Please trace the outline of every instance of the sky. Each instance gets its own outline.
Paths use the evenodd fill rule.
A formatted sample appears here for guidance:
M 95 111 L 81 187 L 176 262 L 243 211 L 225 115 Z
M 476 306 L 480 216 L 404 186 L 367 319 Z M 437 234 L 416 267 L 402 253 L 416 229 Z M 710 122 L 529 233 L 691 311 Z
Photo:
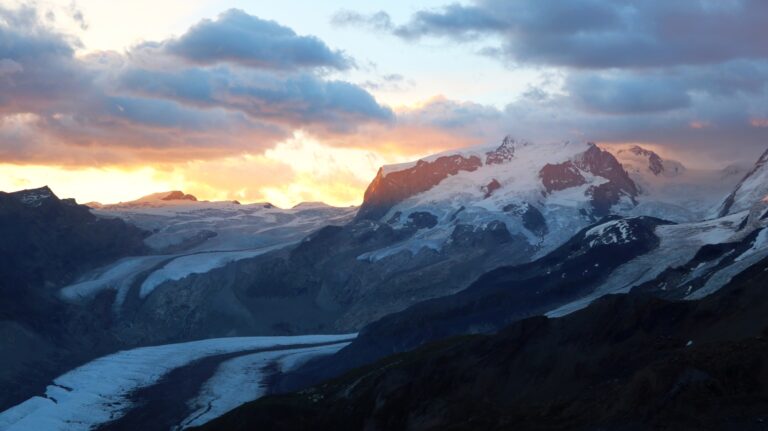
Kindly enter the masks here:
M 178 189 L 209 200 L 267 201 L 286 208 L 303 201 L 323 201 L 335 205 L 359 205 L 365 188 L 381 165 L 416 159 L 435 152 L 499 141 L 506 135 L 533 141 L 581 140 L 607 145 L 634 143 L 649 146 L 692 167 L 717 167 L 754 160 L 768 145 L 768 25 L 768 2 L 761 0 L 591 0 L 357 1 L 135 0 L 128 3 L 98 0 L 0 1 L 0 191 L 50 185 L 59 196 L 106 203 L 131 200 L 156 191 Z

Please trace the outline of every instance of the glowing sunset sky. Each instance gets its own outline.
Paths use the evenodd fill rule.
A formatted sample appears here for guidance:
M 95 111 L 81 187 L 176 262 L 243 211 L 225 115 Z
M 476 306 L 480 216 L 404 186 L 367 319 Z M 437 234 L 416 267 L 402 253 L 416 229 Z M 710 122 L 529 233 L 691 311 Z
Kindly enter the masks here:
M 438 151 L 499 140 L 506 133 L 532 140 L 589 140 L 603 143 L 636 142 L 660 147 L 694 165 L 753 159 L 768 143 L 768 43 L 768 2 L 757 0 L 676 0 L 668 1 L 558 0 L 392 1 L 246 1 L 180 0 L 115 2 L 99 0 L 21 2 L 0 0 L 0 191 L 49 185 L 61 196 L 108 203 L 133 199 L 159 190 L 180 189 L 204 199 L 237 199 L 245 202 L 270 201 L 282 207 L 319 199 L 335 205 L 357 204 L 379 165 L 409 160 Z

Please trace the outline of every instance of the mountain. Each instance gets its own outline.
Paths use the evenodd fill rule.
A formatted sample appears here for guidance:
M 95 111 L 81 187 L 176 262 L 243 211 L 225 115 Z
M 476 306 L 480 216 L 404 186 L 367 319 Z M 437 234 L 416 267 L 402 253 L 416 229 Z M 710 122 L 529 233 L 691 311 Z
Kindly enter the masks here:
M 262 255 L 293 247 L 313 231 L 331 225 L 343 225 L 353 217 L 355 209 L 315 205 L 284 209 L 261 203 L 244 205 L 232 202 L 209 202 L 193 200 L 182 193 L 154 194 L 134 202 L 102 207 L 93 211 L 99 216 L 124 220 L 152 233 L 144 240 L 150 252 L 115 261 L 80 276 L 77 280 L 59 290 L 59 297 L 72 304 L 86 304 L 108 296 L 113 320 L 109 328 L 130 346 L 234 335 L 270 335 L 293 319 L 287 305 L 282 314 L 271 312 L 279 301 L 272 286 L 263 286 L 270 294 L 261 302 L 249 292 L 255 289 L 251 269 Z M 319 328 L 309 312 L 301 319 L 303 308 L 297 306 L 296 331 L 303 333 Z M 294 290 L 279 294 L 292 297 Z M 297 302 L 306 302 L 295 294 Z
M 572 231 L 615 210 L 620 211 L 633 208 L 638 191 L 637 187 L 614 157 L 593 144 L 571 142 L 540 144 L 513 140 L 507 136 L 499 146 L 483 146 L 462 151 L 431 156 L 413 163 L 382 167 L 367 189 L 356 219 L 382 221 L 397 227 L 406 224 L 413 213 L 429 213 L 436 224 L 420 236 L 436 246 L 449 237 L 454 224 L 481 225 L 495 220 L 505 223 L 510 233 L 525 236 L 528 242 L 546 249 L 561 244 Z
M 722 203 L 719 209 L 718 214 L 722 216 L 749 209 L 756 202 L 762 202 L 768 195 L 768 149 L 760 157 L 753 167 L 736 186 L 732 193 L 728 195 Z
M 74 281 L 79 274 L 128 255 L 147 252 L 143 240 L 148 233 L 119 219 L 107 219 L 94 216 L 87 207 L 77 204 L 71 199 L 60 199 L 47 187 L 8 193 L 0 192 L 0 302 L 0 345 L 14 347 L 4 350 L 0 358 L 0 384 L 4 389 L 0 395 L 0 407 L 19 400 L 61 370 L 74 365 L 88 356 L 88 351 L 104 349 L 111 337 L 103 331 L 103 323 L 98 304 L 88 307 L 71 306 L 59 300 L 57 293 L 60 287 Z
M 733 190 L 743 172 L 740 166 L 734 165 L 721 169 L 688 168 L 682 162 L 665 158 L 653 151 L 637 145 L 631 146 L 612 146 L 608 148 L 627 172 L 639 189 L 637 198 L 638 205 L 627 213 L 635 215 L 650 215 L 676 222 L 690 222 L 718 216 L 716 208 L 721 202 L 723 197 Z
M 517 320 L 540 314 L 557 317 L 573 313 L 605 295 L 629 292 L 634 289 L 670 299 L 696 299 L 716 292 L 732 278 L 768 255 L 766 244 L 768 221 L 759 217 L 748 223 L 749 214 L 742 213 L 729 217 L 696 223 L 676 224 L 646 217 L 616 218 L 602 221 L 582 230 L 562 246 L 545 256 L 526 264 L 500 267 L 481 276 L 465 289 L 453 294 L 418 303 L 400 312 L 390 314 L 364 327 L 355 341 L 336 355 L 314 362 L 276 380 L 275 389 L 290 390 L 336 376 L 347 370 L 366 364 L 390 354 L 411 350 L 428 342 L 466 333 L 492 333 Z
M 768 292 L 763 288 L 768 279 L 768 261 L 763 259 L 729 283 L 727 287 L 709 297 L 692 301 L 668 301 L 641 294 L 610 295 L 577 312 L 562 318 L 531 317 L 513 324 L 494 334 L 450 338 L 404 354 L 393 356 L 302 392 L 266 397 L 242 406 L 200 428 L 206 430 L 244 430 L 256 427 L 267 430 L 322 429 L 348 430 L 367 429 L 462 429 L 674 429 L 679 430 L 764 429 L 768 407 L 768 378 L 763 368 L 768 358 Z
M 74 268 L 67 275 L 47 284 L 41 304 L 54 303 L 61 332 L 45 333 L 70 345 L 47 349 L 32 336 L 25 347 L 31 368 L 40 372 L 23 382 L 12 365 L 7 371 L 8 382 L 17 388 L 5 403 L 34 395 L 57 374 L 99 356 L 119 350 L 224 337 L 360 333 L 350 344 L 328 357 L 302 363 L 260 379 L 272 392 L 299 389 L 351 370 L 447 338 L 470 334 L 492 334 L 538 315 L 557 321 L 568 319 L 616 294 L 667 301 L 697 301 L 715 294 L 768 255 L 767 204 L 761 200 L 717 218 L 717 204 L 736 189 L 741 170 L 732 168 L 703 170 L 686 167 L 642 147 L 616 148 L 584 143 L 533 143 L 506 138 L 497 144 L 439 154 L 409 163 L 382 167 L 366 191 L 362 207 L 338 208 L 308 202 L 284 210 L 267 203 L 203 202 L 180 191 L 158 193 L 130 202 L 85 208 L 65 200 L 94 220 L 128 227 L 140 233 L 137 248 Z M 165 421 L 182 414 L 192 387 L 208 380 L 202 374 L 185 379 L 184 395 L 169 402 L 175 413 L 162 415 Z M 14 198 L 15 203 L 30 211 L 42 211 L 50 198 L 43 190 Z M 32 234 L 56 236 L 70 227 L 55 225 L 34 227 Z M 141 409 L 121 423 L 142 426 L 145 413 L 161 405 Z M 231 358 L 205 359 L 206 374 Z M 202 373 L 203 363 L 175 373 Z M 15 247 L 25 248 L 28 234 Z
M 47 187 L 8 193 L 0 192 L 0 231 L 3 239 L 0 244 L 0 293 L 12 295 L 36 290 L 51 291 L 53 287 L 72 280 L 80 272 L 129 254 L 140 253 L 145 250 L 143 240 L 147 233 L 119 219 L 107 219 L 98 217 L 91 213 L 87 207 L 77 204 L 71 199 L 61 200 Z M 12 312 L 16 305 L 5 311 Z
M 660 176 L 673 177 L 684 174 L 686 170 L 685 166 L 679 161 L 664 159 L 655 152 L 641 147 L 636 144 L 628 148 L 619 149 L 613 153 L 625 169 L 631 174 L 640 174 L 649 173 L 655 176 Z

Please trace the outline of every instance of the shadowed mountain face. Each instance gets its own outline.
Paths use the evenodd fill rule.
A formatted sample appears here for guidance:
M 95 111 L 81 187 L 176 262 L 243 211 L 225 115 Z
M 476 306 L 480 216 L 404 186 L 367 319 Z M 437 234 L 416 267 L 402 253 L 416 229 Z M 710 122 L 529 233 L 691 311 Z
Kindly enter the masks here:
M 2 394 L 0 409 L 38 392 L 51 377 L 96 356 L 128 348 L 231 336 L 358 332 L 358 338 L 334 355 L 274 371 L 264 383 L 274 392 L 286 392 L 337 377 L 336 381 L 315 390 L 318 400 L 288 396 L 275 402 L 276 410 L 253 414 L 268 425 L 305 428 L 310 423 L 340 429 L 442 429 L 451 424 L 460 429 L 519 427 L 534 428 L 648 427 L 647 417 L 688 416 L 674 399 L 668 412 L 655 407 L 689 384 L 714 379 L 718 388 L 749 398 L 726 371 L 745 358 L 682 369 L 656 369 L 698 349 L 706 324 L 719 325 L 693 305 L 664 301 L 707 297 L 768 255 L 767 207 L 758 189 L 739 185 L 741 211 L 705 221 L 701 215 L 715 207 L 711 199 L 682 200 L 699 174 L 643 149 L 631 148 L 620 157 L 589 143 L 536 144 L 506 139 L 498 146 L 473 148 L 382 169 L 369 188 L 363 208 L 335 208 L 310 203 L 284 210 L 269 205 L 198 201 L 182 192 L 165 192 L 117 205 L 93 205 L 93 213 L 69 200 L 59 200 L 47 188 L 0 195 L 0 233 L 6 236 L 3 296 L 0 339 L 12 340 L 14 349 L 0 360 L 0 382 L 13 389 Z M 759 332 L 715 340 L 706 349 L 731 358 L 728 348 Z M 718 318 L 736 315 L 730 304 L 705 309 Z M 358 384 L 340 376 L 357 367 Z M 141 426 L 152 418 L 132 417 L 129 424 Z M 732 320 L 717 327 L 731 334 Z M 598 299 L 634 289 L 632 295 Z M 171 404 L 183 408 L 185 400 L 171 400 Z M 652 377 L 650 384 L 631 373 Z M 745 365 L 744 373 L 761 372 Z M 653 401 L 635 401 L 647 394 Z
M 726 197 L 719 209 L 718 213 L 721 217 L 730 214 L 747 209 L 757 200 L 765 198 L 768 193 L 768 184 L 765 179 L 768 179 L 768 151 L 765 151 L 753 167 L 737 185 L 733 192 Z
M 143 240 L 147 233 L 119 219 L 107 219 L 94 216 L 87 207 L 78 205 L 72 200 L 59 200 L 48 187 L 11 193 L 0 193 L 0 345 L 11 346 L 0 355 L 0 386 L 5 388 L 0 394 L 0 406 L 5 406 L 32 387 L 43 384 L 54 374 L 67 368 L 96 351 L 104 351 L 111 342 L 111 337 L 105 333 L 104 311 L 97 300 L 91 307 L 78 307 L 63 303 L 57 297 L 57 288 L 72 281 L 82 272 L 126 255 L 145 252 Z
M 144 251 L 143 239 L 147 233 L 119 219 L 108 219 L 95 217 L 86 206 L 77 205 L 73 200 L 59 200 L 48 187 L 21 191 L 13 193 L 0 193 L 0 291 L 2 295 L 20 294 L 37 289 L 48 289 L 72 280 L 80 272 L 129 254 L 135 254 Z
M 768 281 L 768 261 L 761 261 L 713 296 L 697 301 L 673 302 L 639 294 L 607 296 L 587 308 L 563 318 L 534 317 L 515 323 L 494 335 L 451 338 L 405 354 L 396 355 L 300 393 L 267 397 L 239 408 L 202 428 L 208 430 L 243 430 L 257 428 L 267 430 L 327 429 L 344 430 L 527 429 L 536 430 L 569 429 L 763 430 L 768 416 L 768 292 L 763 287 Z
M 658 247 L 659 241 L 653 229 L 664 222 L 649 217 L 606 221 L 577 233 L 571 240 L 543 258 L 523 265 L 502 267 L 484 274 L 466 289 L 455 294 L 419 303 L 401 312 L 390 314 L 364 328 L 353 343 L 334 356 L 310 364 L 278 381 L 277 389 L 292 389 L 338 375 L 344 371 L 366 364 L 390 354 L 410 350 L 431 341 L 459 334 L 493 332 L 517 320 L 542 313 L 585 296 L 599 286 L 615 268 Z

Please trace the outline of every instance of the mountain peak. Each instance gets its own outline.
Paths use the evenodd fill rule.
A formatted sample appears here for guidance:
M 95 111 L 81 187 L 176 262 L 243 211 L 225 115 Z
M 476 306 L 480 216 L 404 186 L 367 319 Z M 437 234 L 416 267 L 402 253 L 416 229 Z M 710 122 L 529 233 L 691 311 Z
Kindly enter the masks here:
M 194 201 L 199 200 L 194 196 L 190 194 L 185 194 L 184 192 L 176 190 L 174 191 L 168 192 L 166 196 L 159 199 L 166 201 L 183 200 Z
M 631 173 L 640 174 L 648 172 L 656 176 L 674 176 L 678 175 L 686 170 L 682 163 L 674 160 L 667 160 L 663 158 L 657 153 L 653 151 L 637 145 L 615 151 L 615 155 L 627 171 Z
M 486 152 L 486 159 L 485 164 L 488 165 L 504 163 L 510 161 L 514 157 L 516 141 L 509 135 L 506 135 L 502 141 L 501 145 L 493 151 Z
M 22 190 L 10 193 L 13 196 L 27 206 L 38 207 L 45 201 L 49 199 L 53 199 L 58 200 L 58 198 L 48 186 L 44 186 L 39 188 L 29 189 Z

